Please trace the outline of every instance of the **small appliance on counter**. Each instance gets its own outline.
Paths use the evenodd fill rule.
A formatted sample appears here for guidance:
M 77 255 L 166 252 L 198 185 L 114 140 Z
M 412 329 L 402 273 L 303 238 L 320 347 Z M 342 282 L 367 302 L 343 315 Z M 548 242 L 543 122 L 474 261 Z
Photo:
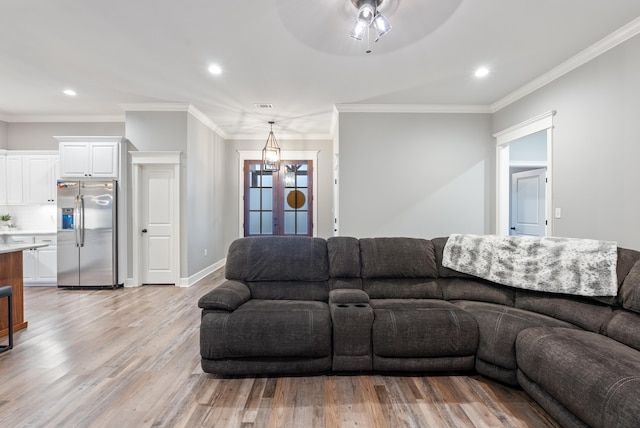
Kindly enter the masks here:
M 57 186 L 58 197 L 57 222 L 57 285 L 62 288 L 118 288 L 117 219 L 117 181 L 93 181 L 59 180 Z

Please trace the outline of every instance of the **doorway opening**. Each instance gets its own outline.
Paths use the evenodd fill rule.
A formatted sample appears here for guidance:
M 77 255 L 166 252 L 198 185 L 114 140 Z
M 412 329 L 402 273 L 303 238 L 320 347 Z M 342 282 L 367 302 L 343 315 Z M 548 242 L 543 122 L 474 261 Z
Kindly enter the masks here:
M 547 160 L 547 138 L 546 131 L 544 130 L 526 136 L 509 143 L 510 204 L 510 235 L 531 236 L 546 236 L 547 219 L 546 214 Z
M 280 171 L 264 171 L 261 160 L 245 160 L 244 165 L 245 176 L 244 183 L 244 236 L 275 235 L 293 235 L 312 236 L 313 224 L 313 162 L 309 160 L 292 160 L 282 161 Z
M 131 235 L 133 252 L 133 274 L 131 286 L 135 287 L 150 283 L 159 284 L 173 284 L 180 286 L 180 182 L 180 152 L 135 152 L 130 152 L 133 170 L 132 185 L 132 215 L 133 231 Z
M 496 142 L 496 235 L 507 235 L 553 236 L 552 205 L 552 177 L 553 117 L 556 111 L 551 111 L 495 134 Z
M 300 164 L 304 161 L 309 161 L 306 176 L 310 184 L 306 194 L 303 193 L 308 206 L 309 223 L 308 230 L 305 234 L 309 236 L 317 236 L 317 229 L 316 220 L 318 216 L 318 196 L 316 183 L 318 183 L 318 151 L 311 151 L 281 150 L 281 167 L 280 174 L 285 174 L 282 164 Z M 252 161 L 261 164 L 262 151 L 254 150 L 238 150 L 238 216 L 238 237 L 245 237 L 245 227 L 250 218 L 246 211 L 246 201 L 251 196 L 246 196 L 249 176 L 245 167 L 246 161 Z M 292 190 L 296 190 L 295 186 L 285 186 L 285 189 L 290 189 L 286 195 L 283 190 L 277 203 L 284 202 L 284 198 L 288 197 Z M 290 217 L 293 211 L 300 215 L 303 205 L 296 209 L 282 209 L 281 213 Z M 292 202 L 296 206 L 303 201 L 297 195 Z M 270 211 L 264 203 L 261 208 L 254 211 Z M 295 182 L 300 188 L 301 181 Z M 267 215 L 264 213 L 266 222 Z M 296 233 L 298 228 L 296 224 Z

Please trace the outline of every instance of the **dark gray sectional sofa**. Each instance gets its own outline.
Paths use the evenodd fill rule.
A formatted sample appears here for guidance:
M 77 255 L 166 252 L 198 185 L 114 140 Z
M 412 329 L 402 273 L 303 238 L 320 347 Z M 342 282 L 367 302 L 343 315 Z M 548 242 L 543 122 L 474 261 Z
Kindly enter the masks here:
M 229 248 L 224 283 L 201 298 L 202 317 L 200 343 L 203 371 L 224 375 L 248 375 L 372 371 L 397 372 L 476 372 L 507 384 L 520 386 L 565 427 L 636 427 L 640 422 L 640 252 L 619 248 L 617 270 L 619 289 L 618 297 L 593 298 L 529 291 L 503 286 L 442 267 L 443 252 L 447 239 L 369 238 L 332 237 L 328 239 L 301 237 L 255 237 L 236 240 Z

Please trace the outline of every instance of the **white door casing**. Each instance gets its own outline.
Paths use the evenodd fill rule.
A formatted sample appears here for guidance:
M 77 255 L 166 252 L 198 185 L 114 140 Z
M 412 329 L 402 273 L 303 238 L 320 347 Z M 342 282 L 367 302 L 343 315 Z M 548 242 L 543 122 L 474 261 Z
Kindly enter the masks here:
M 546 235 L 546 211 L 545 206 L 546 168 L 541 168 L 512 174 L 511 198 L 512 204 L 511 224 L 510 235 L 527 236 L 538 236 L 542 237 Z
M 553 236 L 553 220 L 551 214 L 553 207 L 553 124 L 553 118 L 556 112 L 552 110 L 504 130 L 495 134 L 496 142 L 496 234 L 506 236 L 510 231 L 510 218 L 509 201 L 510 196 L 509 153 L 509 144 L 515 140 L 546 129 L 547 137 L 547 159 L 546 163 L 547 169 L 547 181 L 545 201 L 546 218 L 548 222 L 546 229 L 547 236 Z
M 260 160 L 263 152 L 255 150 L 237 150 L 239 163 L 238 168 L 238 184 L 239 188 L 238 196 L 239 206 L 238 204 L 239 222 L 238 237 L 244 237 L 244 202 L 243 198 L 244 194 L 244 160 Z M 312 170 L 313 177 L 311 182 L 318 183 L 318 151 L 289 151 L 285 150 L 281 152 L 281 161 L 292 160 L 312 160 L 314 166 Z M 317 185 L 314 184 L 312 190 L 313 203 L 312 208 L 313 227 L 312 236 L 317 236 L 317 224 L 318 214 L 317 210 L 318 204 Z
M 147 283 L 180 285 L 180 152 L 130 152 L 133 166 L 132 190 L 133 214 L 133 276 L 126 286 L 139 286 Z

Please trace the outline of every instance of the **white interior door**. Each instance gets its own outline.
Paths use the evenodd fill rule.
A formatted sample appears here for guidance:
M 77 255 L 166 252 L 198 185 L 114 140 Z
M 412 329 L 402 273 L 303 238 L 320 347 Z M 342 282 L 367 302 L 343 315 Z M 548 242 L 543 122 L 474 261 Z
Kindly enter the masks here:
M 177 204 L 174 188 L 175 175 L 173 165 L 143 165 L 141 172 L 141 216 L 140 220 L 141 246 L 141 283 L 146 284 L 176 284 L 178 264 L 177 256 L 174 252 L 174 239 L 175 221 L 174 208 Z
M 546 206 L 545 202 L 546 180 L 546 168 L 542 168 L 512 174 L 511 197 L 512 209 L 510 235 L 545 236 L 546 220 Z

